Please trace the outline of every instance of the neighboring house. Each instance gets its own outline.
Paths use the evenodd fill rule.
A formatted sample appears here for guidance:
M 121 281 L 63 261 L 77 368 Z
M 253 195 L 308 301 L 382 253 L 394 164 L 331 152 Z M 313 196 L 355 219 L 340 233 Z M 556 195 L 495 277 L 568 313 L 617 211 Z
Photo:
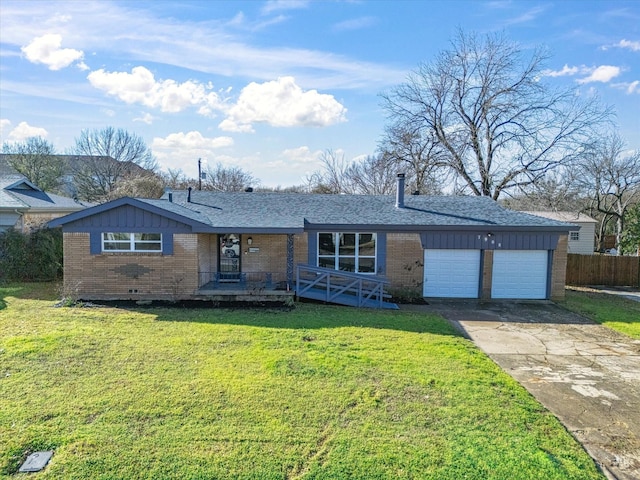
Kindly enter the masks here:
M 300 294 L 300 271 L 318 279 L 334 272 L 345 274 L 341 281 L 346 290 L 362 279 L 386 279 L 389 289 L 413 290 L 426 297 L 558 299 L 564 297 L 567 237 L 573 225 L 505 209 L 487 197 L 404 196 L 404 178 L 399 176 L 396 200 L 391 196 L 294 194 L 276 193 L 222 193 L 195 191 L 168 193 L 161 199 L 122 198 L 54 220 L 48 225 L 62 227 L 64 236 L 64 279 L 66 288 L 82 299 L 180 300 L 185 299 L 243 299 L 241 293 L 264 294 L 272 290 L 296 290 Z
M 559 212 L 543 211 L 529 211 L 525 213 L 575 225 L 581 229 L 569 232 L 568 249 L 568 253 L 577 254 L 593 255 L 595 248 L 595 232 L 597 221 L 587 215 L 580 213 L 557 211 Z
M 12 227 L 25 233 L 44 224 L 53 219 L 84 209 L 92 204 L 84 204 L 70 198 L 46 192 L 42 190 L 30 182 L 22 175 L 11 174 L 13 175 L 0 175 L 0 233 Z
M 78 190 L 74 178 L 75 173 L 87 168 L 91 171 L 97 169 L 100 174 L 111 181 L 120 177 L 124 174 L 141 174 L 148 171 L 133 162 L 119 162 L 110 156 L 70 155 L 51 155 L 63 163 L 63 173 L 59 180 L 59 193 L 67 196 L 74 197 L 78 196 Z M 21 173 L 11 166 L 10 161 L 16 155 L 10 154 L 0 154 L 0 175 L 17 174 Z

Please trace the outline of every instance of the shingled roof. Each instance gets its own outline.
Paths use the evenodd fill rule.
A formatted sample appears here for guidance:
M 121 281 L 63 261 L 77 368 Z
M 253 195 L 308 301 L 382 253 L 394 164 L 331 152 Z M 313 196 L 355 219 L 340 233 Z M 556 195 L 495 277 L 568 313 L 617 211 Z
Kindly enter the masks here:
M 17 174 L 10 175 L 0 175 L 0 208 L 7 209 L 13 209 L 35 211 L 42 211 L 49 210 L 53 211 L 70 212 L 86 208 L 89 204 L 84 204 L 70 198 L 43 191 L 35 185 L 28 181 L 23 175 Z
M 567 232 L 576 228 L 570 224 L 506 209 L 490 198 L 473 196 L 406 196 L 403 208 L 396 207 L 394 197 L 383 195 L 346 195 L 246 192 L 238 193 L 222 193 L 206 191 L 192 191 L 190 197 L 186 191 L 171 193 L 171 202 L 167 193 L 162 199 L 121 199 L 101 205 L 55 221 L 53 226 L 62 225 L 127 203 L 158 213 L 164 212 L 174 218 L 181 218 L 184 223 L 192 224 L 194 232 L 214 232 L 233 231 L 237 232 L 292 233 L 323 228 L 339 230 L 350 229 L 361 231 L 382 231 L 472 230 L 489 227 L 496 231 L 528 231 Z

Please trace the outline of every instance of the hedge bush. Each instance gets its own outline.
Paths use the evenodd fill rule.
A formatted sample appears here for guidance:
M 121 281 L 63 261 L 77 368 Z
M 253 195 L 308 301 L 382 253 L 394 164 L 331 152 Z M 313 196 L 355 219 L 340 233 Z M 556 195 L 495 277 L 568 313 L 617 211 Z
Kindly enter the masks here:
M 10 229 L 0 234 L 0 279 L 12 281 L 51 281 L 62 277 L 62 261 L 63 257 L 62 238 L 62 232 L 58 229 L 43 228 L 27 234 L 22 233 L 14 229 Z

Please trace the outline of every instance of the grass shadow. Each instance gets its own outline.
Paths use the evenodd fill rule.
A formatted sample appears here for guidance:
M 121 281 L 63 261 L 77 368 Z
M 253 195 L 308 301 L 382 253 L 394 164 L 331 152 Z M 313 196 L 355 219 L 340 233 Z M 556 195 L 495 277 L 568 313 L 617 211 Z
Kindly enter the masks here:
M 271 306 L 259 307 L 192 307 L 186 308 L 182 306 L 117 307 L 154 315 L 156 322 L 190 322 L 281 329 L 308 330 L 333 328 L 354 327 L 394 330 L 417 333 L 428 333 L 459 337 L 460 333 L 455 330 L 449 322 L 436 313 L 411 312 L 379 310 L 297 302 L 294 307 L 275 307 Z
M 33 300 L 54 301 L 58 299 L 61 286 L 60 282 L 37 282 L 31 283 L 21 282 L 19 283 L 9 282 L 0 283 L 0 310 L 6 309 L 7 305 L 7 297 L 13 297 L 25 300 Z

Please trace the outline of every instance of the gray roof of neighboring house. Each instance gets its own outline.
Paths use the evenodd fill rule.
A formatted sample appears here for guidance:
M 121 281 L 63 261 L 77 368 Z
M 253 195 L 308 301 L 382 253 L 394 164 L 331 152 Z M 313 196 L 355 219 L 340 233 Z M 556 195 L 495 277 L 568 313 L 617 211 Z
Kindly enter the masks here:
M 193 190 L 191 194 L 191 202 L 187 202 L 187 192 L 172 192 L 172 202 L 169 202 L 167 193 L 162 199 L 121 198 L 66 217 L 52 222 L 52 226 L 59 226 L 127 204 L 162 214 L 192 225 L 194 231 L 201 232 L 208 231 L 265 232 L 300 232 L 306 229 L 322 228 L 408 231 L 435 230 L 470 230 L 489 227 L 494 230 L 545 231 L 566 232 L 575 228 L 570 224 L 506 209 L 487 197 L 445 196 L 405 196 L 404 208 L 396 208 L 393 196 L 244 192 L 240 193 L 222 193 Z
M 523 213 L 539 216 L 550 219 L 568 223 L 597 223 L 597 220 L 582 213 L 579 213 L 567 211 L 523 211 Z
M 89 204 L 84 204 L 70 198 L 46 192 L 40 189 L 27 180 L 23 175 L 17 174 L 10 175 L 0 175 L 0 208 L 5 209 L 32 210 L 45 210 L 69 212 L 86 208 Z

